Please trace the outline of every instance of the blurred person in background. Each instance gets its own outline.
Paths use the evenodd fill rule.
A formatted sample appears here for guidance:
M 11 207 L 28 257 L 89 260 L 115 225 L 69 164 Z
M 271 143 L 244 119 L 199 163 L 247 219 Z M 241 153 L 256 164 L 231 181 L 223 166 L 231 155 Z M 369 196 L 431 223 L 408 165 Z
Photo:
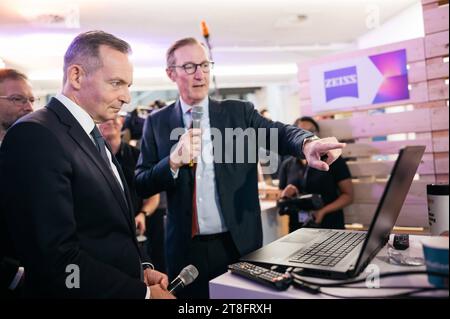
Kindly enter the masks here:
M 14 69 L 0 69 L 0 145 L 8 129 L 21 117 L 33 111 L 33 105 L 37 99 L 33 94 L 31 86 L 26 75 Z
M 130 141 L 134 141 L 135 145 L 139 145 L 139 142 L 142 137 L 143 127 L 145 119 L 140 116 L 137 107 L 133 111 L 129 112 L 125 118 L 125 122 L 124 122 L 122 130 L 124 131 L 124 140 L 126 143 L 130 143 Z
M 343 208 L 351 204 L 353 200 L 353 191 L 351 175 L 345 160 L 341 157 L 337 158 L 335 162 L 330 165 L 329 171 L 322 171 L 309 167 L 306 160 L 293 157 L 290 157 L 284 161 L 281 167 L 279 175 L 279 188 L 282 190 L 281 197 L 293 197 L 303 194 L 320 194 L 324 203 L 324 207 L 317 211 L 313 212 L 304 212 L 313 214 L 314 221 L 318 227 L 324 228 L 345 229 Z M 320 129 L 318 124 L 312 117 L 302 117 L 293 122 L 296 126 L 319 135 Z M 289 231 L 291 232 L 296 230 L 302 226 L 299 219 L 302 212 L 292 212 L 289 217 Z
M 18 119 L 33 111 L 33 105 L 36 100 L 33 94 L 31 86 L 26 75 L 14 69 L 6 69 L 0 69 L 0 146 L 7 131 Z M 24 268 L 20 266 L 16 252 L 14 250 L 4 216 L 0 211 L 0 298 L 14 298 L 19 296 L 20 292 L 20 287 L 24 277 Z

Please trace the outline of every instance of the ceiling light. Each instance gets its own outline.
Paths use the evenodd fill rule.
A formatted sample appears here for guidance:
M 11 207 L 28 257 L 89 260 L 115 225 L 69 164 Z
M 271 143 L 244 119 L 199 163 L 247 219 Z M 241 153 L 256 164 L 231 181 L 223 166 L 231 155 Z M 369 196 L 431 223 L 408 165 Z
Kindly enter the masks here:
M 45 3 L 39 4 L 21 7 L 20 14 L 29 22 L 34 25 L 46 27 L 62 27 L 74 29 L 80 28 L 80 11 L 79 6 L 74 4 L 54 3 L 50 5 L 45 5 Z
M 303 14 L 298 14 L 296 17 L 298 18 L 296 19 L 298 23 L 302 23 L 306 21 L 308 18 L 308 16 Z
M 274 26 L 276 28 L 284 28 L 303 27 L 307 20 L 308 20 L 308 16 L 304 14 L 290 14 L 292 15 L 283 16 L 279 18 L 275 21 Z

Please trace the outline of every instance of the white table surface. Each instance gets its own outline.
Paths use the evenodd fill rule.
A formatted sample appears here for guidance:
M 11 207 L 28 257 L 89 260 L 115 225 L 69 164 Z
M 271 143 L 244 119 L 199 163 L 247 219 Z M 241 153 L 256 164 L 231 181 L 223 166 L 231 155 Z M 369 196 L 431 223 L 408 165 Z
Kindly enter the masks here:
M 324 294 L 313 294 L 291 287 L 285 291 L 278 291 L 234 274 L 228 272 L 210 281 L 209 285 L 211 299 L 290 299 L 333 298 Z M 381 278 L 379 282 L 380 288 L 363 289 L 347 288 L 323 288 L 323 291 L 348 298 L 369 296 L 373 297 L 390 295 L 409 291 L 412 289 L 383 289 L 383 287 L 391 287 L 395 286 L 408 287 L 432 287 L 428 282 L 427 275 L 409 275 L 409 276 Z M 418 270 L 425 270 L 425 266 L 402 266 L 389 264 L 387 254 L 387 244 L 372 261 L 370 265 L 362 272 L 358 278 L 365 278 L 369 275 L 373 274 L 373 267 L 378 267 L 381 273 Z M 412 257 L 423 257 L 422 247 L 420 241 L 421 236 L 414 236 L 410 235 L 410 248 L 402 252 Z M 443 291 L 424 292 L 420 296 L 449 296 L 449 291 Z M 305 280 L 322 283 L 333 282 L 330 280 L 309 277 L 304 277 Z M 365 288 L 366 283 L 353 285 Z M 393 236 L 391 235 L 391 243 Z

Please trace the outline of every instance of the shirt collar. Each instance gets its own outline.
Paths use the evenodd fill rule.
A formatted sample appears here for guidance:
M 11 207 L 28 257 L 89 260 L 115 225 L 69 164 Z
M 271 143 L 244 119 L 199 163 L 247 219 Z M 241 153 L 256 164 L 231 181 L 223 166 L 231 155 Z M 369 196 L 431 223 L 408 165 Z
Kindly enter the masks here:
M 57 99 L 64 105 L 80 124 L 85 132 L 89 135 L 90 135 L 95 126 L 95 122 L 94 121 L 86 111 L 81 107 L 63 94 L 58 94 L 54 97 Z
M 194 105 L 189 105 L 183 101 L 183 100 L 180 95 L 180 101 L 181 109 L 184 116 Z M 204 111 L 203 110 L 204 114 L 207 112 L 209 103 L 209 97 L 207 96 L 199 103 L 195 104 L 195 106 L 202 106 Z

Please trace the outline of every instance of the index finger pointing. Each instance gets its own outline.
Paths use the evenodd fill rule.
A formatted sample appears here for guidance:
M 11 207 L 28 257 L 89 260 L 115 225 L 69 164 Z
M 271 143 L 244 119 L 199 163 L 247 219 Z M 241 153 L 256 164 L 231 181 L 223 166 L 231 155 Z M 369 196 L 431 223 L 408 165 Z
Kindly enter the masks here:
M 318 150 L 322 152 L 323 152 L 336 149 L 341 149 L 345 147 L 346 147 L 346 143 L 322 143 L 318 145 Z

